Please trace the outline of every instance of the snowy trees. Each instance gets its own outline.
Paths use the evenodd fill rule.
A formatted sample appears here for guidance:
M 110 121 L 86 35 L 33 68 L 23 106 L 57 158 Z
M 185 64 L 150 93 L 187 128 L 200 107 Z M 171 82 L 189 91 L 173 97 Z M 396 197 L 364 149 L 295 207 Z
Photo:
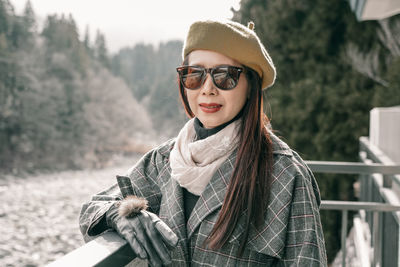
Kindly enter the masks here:
M 152 124 L 145 108 L 137 102 L 126 83 L 121 79 L 114 76 L 106 67 L 107 54 L 105 41 L 100 32 L 94 48 L 80 40 L 77 27 L 72 16 L 52 15 L 48 17 L 41 32 L 37 32 L 34 12 L 28 0 L 23 16 L 17 16 L 8 1 L 0 0 L 0 168 L 7 171 L 20 169 L 27 170 L 41 168 L 62 169 L 101 165 L 101 161 L 105 161 L 120 148 L 138 138 L 152 135 Z

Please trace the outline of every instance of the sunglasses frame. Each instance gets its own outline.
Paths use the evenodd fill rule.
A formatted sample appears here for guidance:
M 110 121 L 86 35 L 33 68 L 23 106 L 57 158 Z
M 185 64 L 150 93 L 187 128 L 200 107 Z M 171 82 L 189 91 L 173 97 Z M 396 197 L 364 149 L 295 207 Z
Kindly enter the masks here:
M 240 78 L 240 74 L 244 71 L 244 68 L 236 66 L 227 65 L 223 65 L 211 68 L 206 68 L 198 66 L 186 65 L 185 66 L 181 66 L 176 68 L 177 71 L 179 75 L 179 80 L 181 84 L 185 89 L 192 90 L 196 90 L 200 88 L 204 83 L 206 79 L 208 72 L 210 75 L 213 83 L 218 89 L 223 90 L 231 90 L 235 88 L 238 84 Z M 220 68 L 236 69 L 238 73 L 236 81 L 234 78 L 235 84 L 232 88 L 221 88 L 215 81 L 214 73 L 217 69 L 221 69 Z M 185 87 L 183 80 L 183 69 L 194 68 L 202 71 L 201 77 L 201 81 L 198 87 L 194 88 L 189 88 Z

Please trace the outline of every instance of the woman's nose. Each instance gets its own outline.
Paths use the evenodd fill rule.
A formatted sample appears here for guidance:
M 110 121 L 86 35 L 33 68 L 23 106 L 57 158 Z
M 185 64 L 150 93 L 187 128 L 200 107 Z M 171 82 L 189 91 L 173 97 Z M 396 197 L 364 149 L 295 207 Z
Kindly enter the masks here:
M 207 73 L 204 83 L 201 88 L 202 92 L 200 93 L 205 94 L 210 94 L 215 95 L 219 92 L 218 91 L 213 82 L 210 73 Z

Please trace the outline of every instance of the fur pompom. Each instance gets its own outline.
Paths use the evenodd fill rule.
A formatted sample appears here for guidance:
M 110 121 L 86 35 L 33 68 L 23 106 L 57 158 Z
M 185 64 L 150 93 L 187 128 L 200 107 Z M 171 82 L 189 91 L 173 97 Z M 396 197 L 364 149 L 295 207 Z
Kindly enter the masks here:
M 148 207 L 148 201 L 144 198 L 138 197 L 133 195 L 129 195 L 125 199 L 121 201 L 118 210 L 119 216 L 124 217 L 133 217 L 142 210 L 146 210 Z

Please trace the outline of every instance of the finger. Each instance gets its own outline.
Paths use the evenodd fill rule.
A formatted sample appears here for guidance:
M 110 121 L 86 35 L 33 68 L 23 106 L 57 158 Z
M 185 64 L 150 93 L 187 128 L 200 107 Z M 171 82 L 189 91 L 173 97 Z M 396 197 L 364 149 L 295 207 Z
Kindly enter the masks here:
M 164 265 L 167 265 L 171 263 L 171 259 L 168 250 L 160 236 L 157 229 L 154 227 L 154 223 L 151 219 L 151 218 L 147 212 L 143 212 L 141 216 L 138 216 L 141 222 L 145 228 L 147 234 L 153 246 Z
M 130 245 L 135 254 L 140 258 L 143 259 L 147 258 L 147 254 L 143 247 L 141 245 L 136 239 L 136 235 L 133 228 L 128 224 L 126 223 L 128 222 L 124 217 L 123 219 L 120 223 L 118 229 L 119 229 L 119 233 Z
M 141 222 L 142 221 L 140 221 L 136 223 L 135 232 L 136 230 L 136 237 L 139 243 L 143 246 L 147 253 L 149 262 L 150 262 L 152 266 L 161 266 L 162 262 L 158 254 L 154 248 L 150 239 L 147 235 L 147 232 Z M 140 220 L 141 215 L 138 216 L 134 219 Z
M 138 241 L 134 235 L 128 240 L 128 242 L 130 245 L 135 254 L 141 259 L 145 259 L 149 257 L 148 256 L 145 250 L 142 246 Z
M 178 237 L 169 227 L 166 223 L 161 220 L 159 221 L 157 221 L 154 226 L 160 234 L 165 243 L 172 248 L 177 246 L 178 241 Z
M 141 211 L 142 214 L 146 213 L 151 219 L 154 223 L 154 226 L 160 234 L 163 239 L 168 246 L 172 248 L 177 246 L 178 241 L 178 237 L 167 224 L 163 221 L 156 215 L 153 213 L 146 211 Z
M 147 241 L 142 245 L 144 246 L 146 251 L 147 251 L 148 256 L 148 260 L 149 260 L 151 266 L 157 267 L 158 266 L 162 266 L 162 261 L 155 250 L 150 242 L 151 241 Z M 143 237 L 147 239 L 147 236 Z

